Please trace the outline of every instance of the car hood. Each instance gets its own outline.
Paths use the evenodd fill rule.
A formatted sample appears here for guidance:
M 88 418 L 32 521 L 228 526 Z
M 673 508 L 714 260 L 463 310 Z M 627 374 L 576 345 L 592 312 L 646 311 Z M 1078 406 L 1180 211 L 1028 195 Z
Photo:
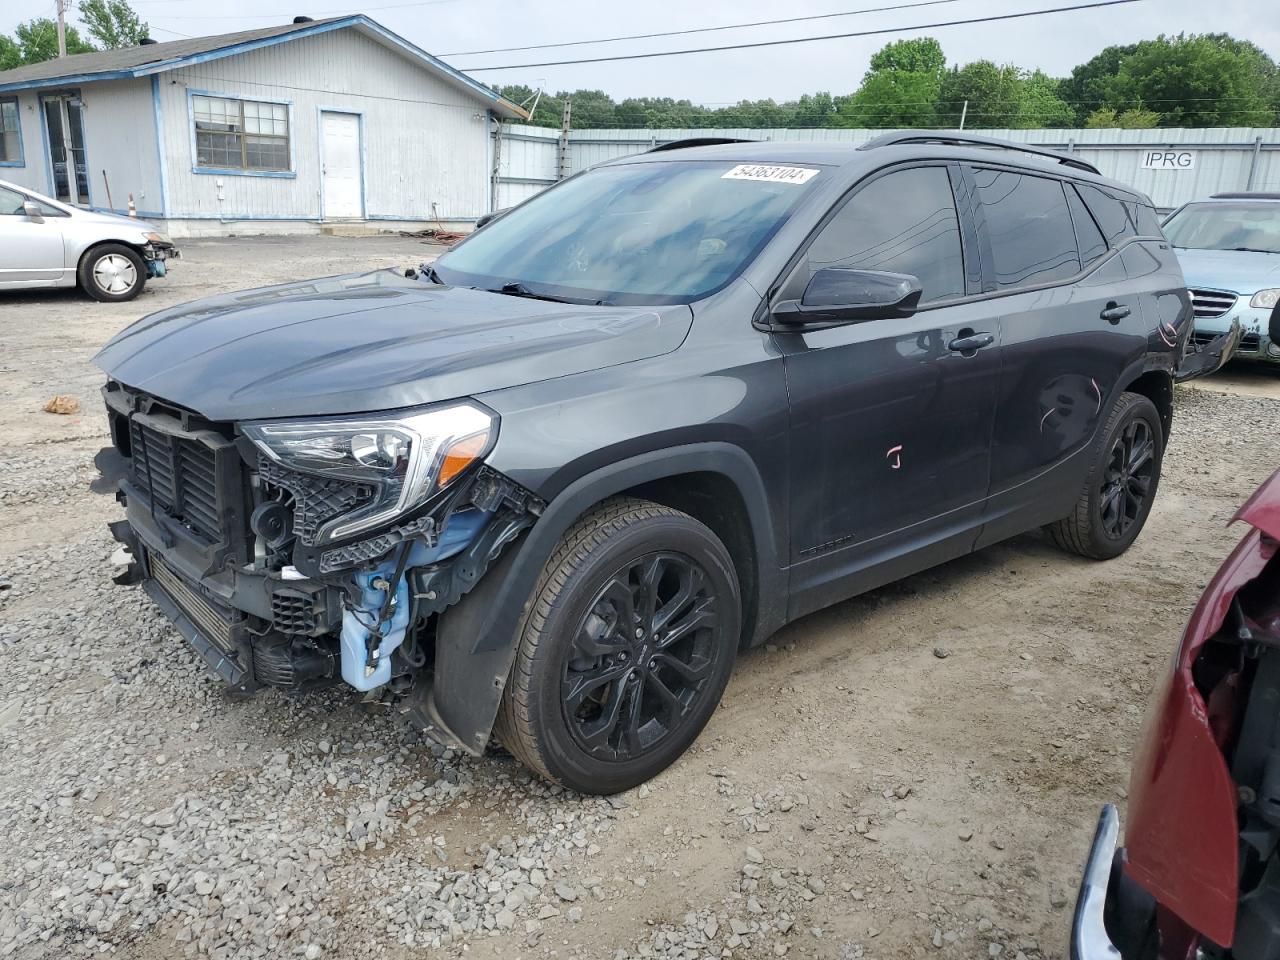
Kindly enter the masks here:
M 149 221 L 115 214 L 76 209 L 71 218 L 75 225 L 90 225 L 106 227 L 122 232 L 133 231 L 163 233 L 158 227 Z
M 688 306 L 628 307 L 563 304 L 409 280 L 391 270 L 308 281 L 206 298 L 146 316 L 112 338 L 94 359 L 113 379 L 216 420 L 345 414 L 425 404 L 549 379 L 658 356 L 675 350 L 688 333 L 693 314 Z
M 1230 290 L 1250 297 L 1260 289 L 1280 286 L 1280 254 L 1239 251 L 1206 250 L 1178 248 L 1176 253 L 1184 274 L 1188 287 Z

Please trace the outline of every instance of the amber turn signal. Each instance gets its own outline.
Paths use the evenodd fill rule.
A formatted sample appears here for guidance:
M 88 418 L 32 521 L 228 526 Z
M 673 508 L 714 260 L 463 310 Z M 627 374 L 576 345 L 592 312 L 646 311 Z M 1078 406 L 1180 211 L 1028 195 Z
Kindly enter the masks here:
M 457 441 L 446 449 L 436 485 L 441 489 L 445 486 L 483 453 L 488 443 L 489 433 L 485 431 Z

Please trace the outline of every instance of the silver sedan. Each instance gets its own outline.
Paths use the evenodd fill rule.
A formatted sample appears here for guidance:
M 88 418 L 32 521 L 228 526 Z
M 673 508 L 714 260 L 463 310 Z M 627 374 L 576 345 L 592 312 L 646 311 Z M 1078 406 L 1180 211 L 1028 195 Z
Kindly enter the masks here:
M 178 255 L 171 241 L 151 224 L 138 219 L 88 211 L 59 202 L 0 179 L 0 290 L 78 286 L 97 301 L 127 301 L 138 295 L 149 277 L 163 277 L 166 272 L 166 261 Z

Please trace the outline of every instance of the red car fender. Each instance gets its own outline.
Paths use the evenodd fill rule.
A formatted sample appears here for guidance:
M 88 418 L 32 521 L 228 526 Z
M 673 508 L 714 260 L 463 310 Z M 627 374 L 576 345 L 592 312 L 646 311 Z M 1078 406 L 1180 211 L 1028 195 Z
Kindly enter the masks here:
M 1190 617 L 1171 670 L 1154 692 L 1131 772 L 1125 845 L 1125 871 L 1188 927 L 1225 948 L 1233 942 L 1238 895 L 1238 855 L 1237 792 L 1210 720 L 1210 712 L 1193 679 L 1192 668 L 1203 645 L 1221 628 L 1237 590 L 1258 576 L 1276 552 L 1280 535 L 1280 470 L 1256 491 L 1234 517 L 1253 526 L 1213 577 Z

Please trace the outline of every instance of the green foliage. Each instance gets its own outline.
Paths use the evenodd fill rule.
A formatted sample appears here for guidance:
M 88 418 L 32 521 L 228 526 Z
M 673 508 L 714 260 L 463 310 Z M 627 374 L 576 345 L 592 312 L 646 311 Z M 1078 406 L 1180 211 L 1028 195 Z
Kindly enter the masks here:
M 79 15 L 89 36 L 99 42 L 104 49 L 115 49 L 134 46 L 149 35 L 149 25 L 140 20 L 138 15 L 125 0 L 85 0 L 80 4 Z
M 892 128 L 957 127 L 967 100 L 966 128 L 1026 128 L 1079 126 L 1280 126 L 1280 66 L 1256 44 L 1220 33 L 1195 36 L 1160 37 L 1135 44 L 1108 46 L 1061 81 L 1035 71 L 983 60 L 948 68 L 940 43 L 929 37 L 892 41 L 874 54 L 858 89 L 846 94 L 814 93 L 789 102 L 749 101 L 714 108 L 672 98 L 631 98 L 617 104 L 602 91 L 564 91 L 541 97 L 534 123 L 558 128 L 565 99 L 573 98 L 573 127 L 712 128 L 851 127 Z M 534 90 L 521 85 L 502 89 L 509 99 L 532 102 Z
M 940 44 L 931 37 L 892 42 L 872 56 L 869 69 L 859 90 L 850 97 L 843 99 L 839 109 L 840 126 L 878 128 L 928 127 L 933 125 L 940 85 L 946 69 L 946 61 Z
M 1271 126 L 1280 118 L 1280 71 L 1272 58 L 1250 41 L 1242 41 L 1223 34 L 1163 36 L 1128 46 L 1107 48 L 1089 62 L 1076 68 L 1064 87 L 1067 97 L 1076 103 L 1077 118 L 1083 121 L 1103 107 L 1114 111 L 1118 116 L 1130 110 L 1146 110 L 1157 115 L 1159 126 Z
M 18 25 L 13 38 L 6 37 L 0 38 L 0 69 L 8 69 L 18 66 L 37 63 L 56 58 L 58 54 L 56 22 L 49 18 L 37 18 Z M 67 24 L 65 32 L 66 47 L 68 55 L 93 51 L 95 48 L 82 37 L 73 25 Z
M 1153 111 L 1137 108 L 1132 108 L 1119 113 L 1112 107 L 1099 107 L 1088 115 L 1084 123 L 1084 127 L 1094 129 L 1106 128 L 1145 129 L 1156 128 L 1159 124 L 1160 116 Z
M 930 37 L 893 41 L 871 56 L 868 76 L 887 71 L 898 71 L 906 73 L 927 74 L 940 78 L 946 67 L 946 60 L 941 46 L 938 41 Z

